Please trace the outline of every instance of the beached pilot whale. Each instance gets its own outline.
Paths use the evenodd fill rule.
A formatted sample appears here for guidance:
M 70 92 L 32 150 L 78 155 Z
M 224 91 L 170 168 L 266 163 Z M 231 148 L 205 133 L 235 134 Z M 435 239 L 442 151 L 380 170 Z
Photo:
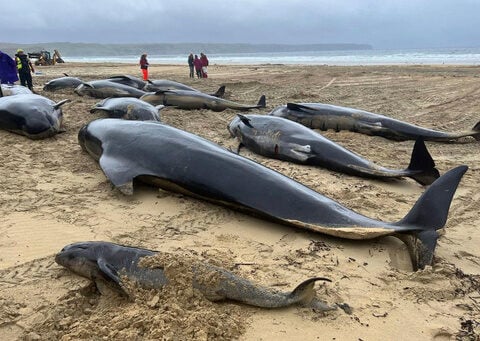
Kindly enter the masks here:
M 139 99 L 155 105 L 162 104 L 166 106 L 174 106 L 180 109 L 184 109 L 188 110 L 193 109 L 209 109 L 218 112 L 222 111 L 228 108 L 241 111 L 259 108 L 264 108 L 266 105 L 266 100 L 263 94 L 256 105 L 246 105 L 237 103 L 195 91 L 183 90 L 162 90 L 157 92 L 147 93 Z
M 56 78 L 51 80 L 44 85 L 43 90 L 48 91 L 54 91 L 66 89 L 74 89 L 84 82 L 80 79 L 75 77 L 71 77 L 64 73 L 65 77 Z
M 453 133 L 433 130 L 421 127 L 381 115 L 361 110 L 327 104 L 317 103 L 289 103 L 286 105 L 278 107 L 273 110 L 270 115 L 281 117 L 300 123 L 310 128 L 324 130 L 332 129 L 337 131 L 344 130 L 370 135 L 380 136 L 388 139 L 400 141 L 409 140 L 415 140 L 420 137 L 424 140 L 429 141 L 445 142 L 454 141 L 460 138 L 471 136 L 480 141 L 480 121 L 471 130 Z
M 159 80 L 154 80 L 152 81 L 148 80 L 147 83 L 143 89 L 145 91 L 152 92 L 170 90 L 185 90 L 190 91 L 201 92 L 201 91 L 181 83 L 164 79 Z M 210 95 L 221 98 L 225 95 L 225 86 L 223 85 L 213 94 Z
M 39 95 L 33 94 L 19 94 L 19 95 L 3 97 L 0 98 L 0 129 L 2 129 L 26 136 L 31 139 L 40 139 L 50 137 L 62 131 L 61 126 L 63 116 L 61 106 L 70 100 L 64 100 L 57 103 L 49 99 Z
M 139 98 L 145 94 L 145 92 L 136 88 L 126 85 L 119 83 L 114 82 L 107 80 L 95 80 L 97 81 L 84 82 L 75 88 L 74 92 L 81 96 L 87 95 L 93 97 L 97 98 L 120 97 L 134 97 Z
M 138 263 L 142 258 L 154 256 L 160 252 L 125 246 L 107 242 L 79 242 L 65 246 L 55 257 L 55 261 L 78 275 L 88 278 L 95 282 L 100 289 L 104 283 L 126 295 L 122 281 L 123 275 L 138 285 L 145 288 L 159 289 L 168 284 L 169 280 L 164 271 L 164 267 L 143 267 Z M 315 297 L 314 285 L 316 281 L 330 281 L 329 279 L 318 277 L 311 278 L 301 283 L 291 292 L 279 292 L 262 287 L 236 275 L 222 268 L 205 263 L 197 262 L 192 262 L 193 287 L 199 290 L 210 301 L 233 300 L 257 307 L 276 308 L 298 305 L 307 306 L 320 311 L 336 310 L 336 306 L 330 306 Z M 206 281 L 202 278 L 215 279 Z M 340 305 L 344 309 L 344 304 Z
M 101 119 L 90 122 L 79 131 L 79 144 L 96 160 L 107 177 L 115 187 L 125 194 L 133 194 L 133 180 L 137 179 L 164 189 L 182 193 L 237 209 L 251 214 L 293 226 L 347 239 L 369 239 L 389 235 L 397 236 L 407 244 L 415 270 L 431 264 L 438 237 L 437 231 L 445 225 L 450 205 L 457 186 L 468 167 L 460 166 L 444 174 L 429 187 L 406 216 L 398 222 L 386 222 L 366 217 L 275 171 L 229 151 L 212 142 L 190 133 L 156 122 Z
M 96 104 L 90 110 L 91 113 L 102 112 L 106 113 L 109 118 L 119 118 L 131 120 L 140 120 L 147 121 L 145 120 L 161 121 L 159 111 L 165 106 L 160 105 L 156 107 L 139 99 L 130 97 L 121 97 L 119 98 L 107 98 Z
M 111 81 L 117 83 L 122 84 L 133 87 L 137 89 L 142 90 L 146 86 L 147 82 L 142 80 L 142 79 L 129 75 L 120 75 L 116 76 L 112 76 L 106 80 Z
M 240 143 L 239 149 L 244 146 L 256 153 L 268 157 L 303 164 L 323 167 L 331 170 L 353 175 L 372 178 L 390 178 L 409 177 L 424 185 L 429 185 L 439 177 L 439 173 L 422 139 L 416 141 L 408 168 L 401 170 L 388 169 L 377 165 L 328 139 L 308 128 L 298 123 L 279 117 L 264 115 L 239 115 L 229 123 L 228 129 L 233 137 L 237 137 Z
M 0 84 L 0 97 L 8 96 L 12 96 L 22 94 L 32 94 L 33 92 L 28 88 L 24 86 L 11 84 Z

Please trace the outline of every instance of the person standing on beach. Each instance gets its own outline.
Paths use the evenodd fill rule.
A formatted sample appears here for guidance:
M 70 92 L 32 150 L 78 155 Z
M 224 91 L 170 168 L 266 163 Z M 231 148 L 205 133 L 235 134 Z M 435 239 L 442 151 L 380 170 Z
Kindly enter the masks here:
M 201 55 L 200 59 L 202 63 L 202 74 L 203 78 L 208 78 L 208 72 L 207 68 L 209 64 L 209 62 L 207 56 L 203 53 L 201 53 Z
M 202 62 L 198 57 L 198 55 L 195 55 L 194 60 L 194 65 L 196 73 L 198 78 L 202 78 Z
M 35 72 L 35 71 L 31 62 L 27 55 L 26 55 L 22 49 L 18 49 L 15 55 L 15 60 L 20 81 L 22 86 L 27 86 L 33 93 L 33 85 L 32 76 L 31 72 Z
M 148 68 L 149 64 L 147 60 L 147 54 L 145 53 L 141 55 L 140 62 L 140 67 L 142 71 L 143 75 L 143 80 L 146 81 L 148 80 Z
M 194 58 L 193 53 L 189 53 L 191 54 L 188 57 L 188 63 L 190 72 L 189 76 L 190 78 L 194 78 Z

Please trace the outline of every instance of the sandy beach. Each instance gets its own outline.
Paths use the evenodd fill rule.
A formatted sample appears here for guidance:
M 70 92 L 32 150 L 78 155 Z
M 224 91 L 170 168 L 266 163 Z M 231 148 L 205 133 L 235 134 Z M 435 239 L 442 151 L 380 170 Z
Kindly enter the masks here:
M 91 120 L 103 117 L 88 111 L 99 99 L 78 96 L 73 91 L 47 92 L 41 90 L 44 83 L 65 73 L 88 81 L 121 74 L 142 76 L 137 65 L 67 63 L 35 68 L 42 73 L 34 76 L 35 91 L 56 101 L 71 99 L 63 108 L 65 133 L 38 142 L 6 131 L 0 131 L 0 295 L 0 340 L 67 340 L 230 339 L 253 340 L 478 340 L 480 333 L 480 194 L 478 188 L 480 177 L 480 143 L 470 139 L 455 143 L 426 143 L 441 175 L 459 164 L 469 166 L 452 202 L 449 217 L 438 243 L 434 266 L 413 273 L 405 244 L 393 237 L 362 241 L 339 239 L 258 219 L 230 209 L 137 183 L 133 197 L 125 196 L 113 188 L 94 159 L 82 150 L 77 141 L 78 130 Z M 267 113 L 275 107 L 289 102 L 322 102 L 368 110 L 425 127 L 448 131 L 470 130 L 480 119 L 480 66 L 331 66 L 267 65 L 232 66 L 217 65 L 211 60 L 208 79 L 188 79 L 188 66 L 152 65 L 149 72 L 152 79 L 171 79 L 210 93 L 225 85 L 227 99 L 253 105 L 263 93 L 267 99 L 267 108 L 251 113 Z M 323 314 L 301 307 L 272 310 L 257 308 L 231 302 L 211 303 L 194 290 L 170 288 L 157 292 L 139 290 L 133 301 L 114 295 L 101 295 L 89 285 L 89 281 L 72 274 L 54 262 L 54 256 L 65 244 L 87 240 L 102 240 L 167 252 L 212 262 L 266 287 L 288 292 L 308 277 L 329 277 L 333 282 L 316 284 L 317 296 L 330 303 L 347 302 L 354 310 L 350 316 L 340 310 Z M 396 221 L 404 217 L 425 189 L 411 179 L 385 181 L 364 179 L 317 168 L 268 159 L 242 148 L 241 154 L 296 180 L 352 209 L 375 219 Z M 236 111 L 182 110 L 166 108 L 160 112 L 165 123 L 199 135 L 234 151 L 239 143 L 231 137 L 225 126 L 236 116 Z M 321 133 L 343 146 L 383 166 L 402 169 L 407 167 L 414 141 L 397 142 L 354 133 L 329 131 Z

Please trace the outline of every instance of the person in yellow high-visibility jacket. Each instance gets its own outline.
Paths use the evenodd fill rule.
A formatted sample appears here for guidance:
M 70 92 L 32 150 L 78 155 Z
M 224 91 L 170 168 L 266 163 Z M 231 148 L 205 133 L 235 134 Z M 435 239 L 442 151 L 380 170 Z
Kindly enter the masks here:
M 31 72 L 35 72 L 35 71 L 31 62 L 27 55 L 26 55 L 22 49 L 18 49 L 15 55 L 15 59 L 20 80 L 22 86 L 28 86 L 29 89 L 33 91 L 33 84 Z

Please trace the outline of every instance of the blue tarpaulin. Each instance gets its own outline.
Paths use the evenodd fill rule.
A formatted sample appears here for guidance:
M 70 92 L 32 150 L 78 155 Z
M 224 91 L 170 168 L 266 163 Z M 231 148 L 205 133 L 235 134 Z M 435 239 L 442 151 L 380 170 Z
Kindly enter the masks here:
M 16 64 L 14 60 L 8 55 L 0 51 L 0 83 L 5 84 L 12 84 L 20 79 L 18 77 L 17 75 Z

